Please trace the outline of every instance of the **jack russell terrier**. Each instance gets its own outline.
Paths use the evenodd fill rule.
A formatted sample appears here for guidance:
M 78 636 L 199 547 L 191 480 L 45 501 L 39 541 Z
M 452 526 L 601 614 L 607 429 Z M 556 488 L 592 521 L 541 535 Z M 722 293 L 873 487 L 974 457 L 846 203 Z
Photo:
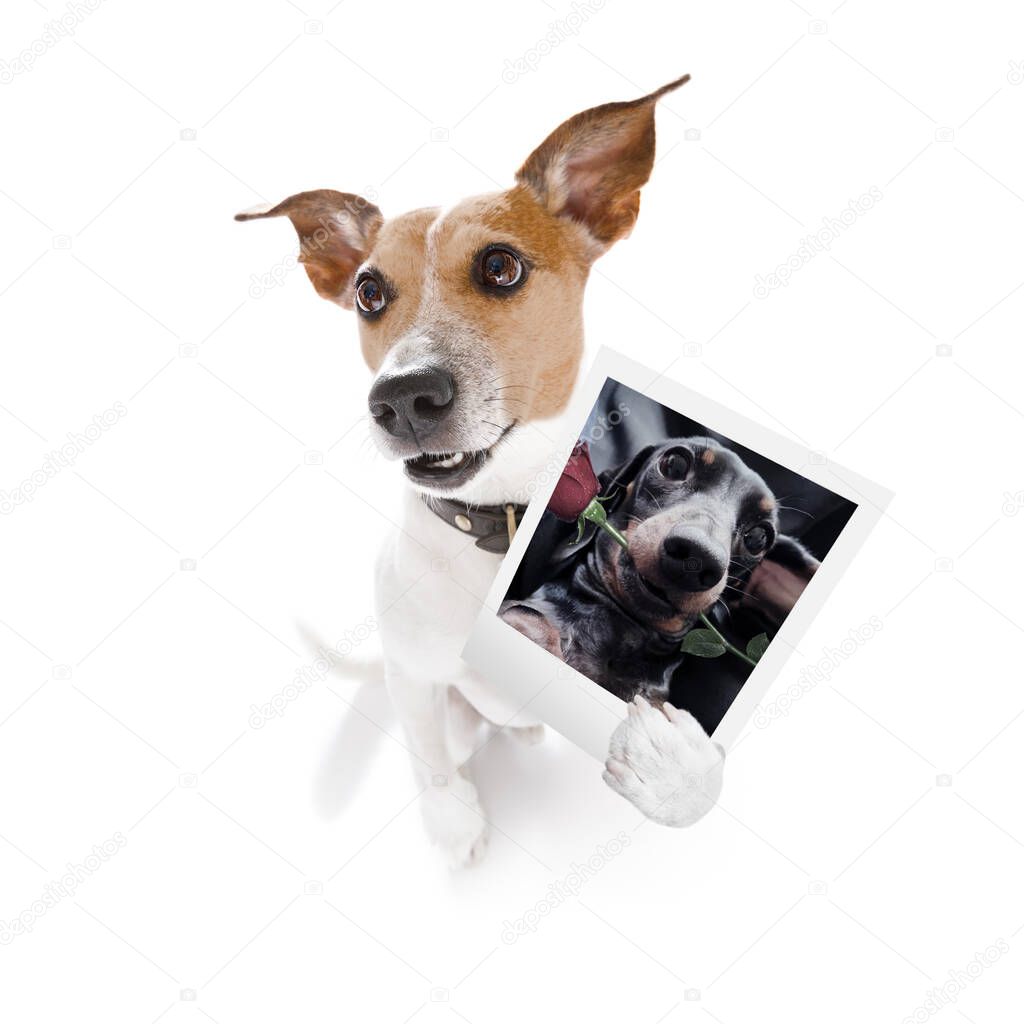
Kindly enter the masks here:
M 455 866 L 476 862 L 486 847 L 488 826 L 468 765 L 487 727 L 505 728 L 528 743 L 541 739 L 543 727 L 467 667 L 459 656 L 522 512 L 524 496 L 553 456 L 554 421 L 565 409 L 578 378 L 583 351 L 582 299 L 591 263 L 635 226 L 641 193 L 654 165 L 656 101 L 690 79 L 687 75 L 638 100 L 605 104 L 573 116 L 548 136 L 517 171 L 515 185 L 507 191 L 464 199 L 449 209 L 420 209 L 386 220 L 376 206 L 359 196 L 325 189 L 297 194 L 278 204 L 237 214 L 238 221 L 287 215 L 298 233 L 305 270 L 319 295 L 357 313 L 363 358 L 375 376 L 368 395 L 369 431 L 386 458 L 400 462 L 408 483 L 402 526 L 380 552 L 376 574 L 376 599 L 387 686 L 423 785 L 422 806 L 427 830 Z M 603 779 L 657 823 L 679 826 L 694 823 L 712 807 L 721 790 L 724 752 L 689 713 L 665 703 L 655 708 L 638 695 L 612 736 Z M 433 571 L 443 559 L 449 571 Z

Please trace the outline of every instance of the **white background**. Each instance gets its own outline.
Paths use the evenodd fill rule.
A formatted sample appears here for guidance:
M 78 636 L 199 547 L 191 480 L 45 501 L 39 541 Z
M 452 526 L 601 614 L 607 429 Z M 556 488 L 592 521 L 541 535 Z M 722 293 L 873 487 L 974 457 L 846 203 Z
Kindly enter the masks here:
M 927 991 L 963 971 L 957 1000 L 935 1016 L 996 1024 L 1018 1011 L 1024 940 L 1020 560 L 1023 520 L 1021 373 L 1024 15 L 1003 4 L 943 5 L 866 0 L 667 5 L 610 0 L 554 46 L 542 40 L 571 9 L 558 0 L 496 5 L 151 2 L 105 1 L 19 74 L 4 71 L 66 8 L 56 0 L 5 3 L 0 48 L 4 159 L 0 168 L 0 489 L 12 493 L 72 434 L 121 401 L 127 413 L 0 522 L 4 587 L 0 596 L 0 921 L 15 919 L 97 844 L 123 832 L 125 846 L 18 936 L 0 927 L 1 1012 L 10 1021 L 205 1022 L 380 1020 L 707 1022 L 925 1020 Z M 257 730 L 249 708 L 279 695 L 322 643 L 335 644 L 370 615 L 370 561 L 398 501 L 395 473 L 371 452 L 362 420 L 367 382 L 349 315 L 317 299 L 300 270 L 285 270 L 296 246 L 288 223 L 233 224 L 234 211 L 314 186 L 372 193 L 386 214 L 504 186 L 532 147 L 565 116 L 602 101 L 632 98 L 688 70 L 695 79 L 659 109 L 659 157 L 635 233 L 598 264 L 586 298 L 589 334 L 896 490 L 888 513 L 768 696 L 769 710 L 823 658 L 828 675 L 731 754 L 721 806 L 692 831 L 659 830 L 604 787 L 595 762 L 557 737 L 528 751 L 499 736 L 475 760 L 494 837 L 480 868 L 450 876 L 422 835 L 413 776 L 379 684 L 373 638 Z M 804 237 L 874 186 L 884 198 L 766 298 L 754 297 L 755 278 L 786 262 Z M 501 935 L 595 853 L 599 869 L 512 944 Z M 847 656 L 826 655 L 874 615 L 884 626 Z M 977 953 L 1002 939 L 1007 952 L 968 975 Z M 253 278 L 284 268 L 282 283 L 253 298 Z M 620 832 L 630 843 L 615 857 L 595 852 Z

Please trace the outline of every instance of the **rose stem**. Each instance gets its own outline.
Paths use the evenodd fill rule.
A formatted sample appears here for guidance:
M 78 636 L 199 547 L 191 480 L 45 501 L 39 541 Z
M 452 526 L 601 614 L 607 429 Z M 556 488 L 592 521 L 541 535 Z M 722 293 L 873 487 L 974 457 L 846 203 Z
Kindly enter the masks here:
M 752 667 L 756 667 L 757 662 L 752 659 L 744 652 L 730 643 L 712 623 L 704 613 L 700 613 L 700 618 L 704 625 L 714 634 L 727 650 L 743 660 Z
M 628 541 L 608 520 L 606 511 L 596 497 L 589 504 L 581 514 L 583 518 L 595 523 L 611 535 L 624 549 L 628 549 Z

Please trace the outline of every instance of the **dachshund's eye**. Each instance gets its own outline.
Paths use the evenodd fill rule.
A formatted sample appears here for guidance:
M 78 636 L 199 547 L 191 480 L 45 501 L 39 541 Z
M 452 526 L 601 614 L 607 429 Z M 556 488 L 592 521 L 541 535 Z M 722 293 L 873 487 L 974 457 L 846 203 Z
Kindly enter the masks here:
M 690 454 L 685 449 L 677 449 L 666 453 L 660 460 L 658 466 L 660 473 L 667 479 L 680 481 L 685 480 L 690 470 L 692 463 Z
M 758 555 L 766 551 L 774 539 L 774 532 L 768 524 L 759 524 L 746 532 L 743 538 L 744 544 L 748 552 L 752 555 Z
M 509 288 L 520 283 L 523 277 L 524 267 L 521 258 L 509 249 L 501 247 L 491 247 L 484 251 L 480 257 L 479 274 L 481 283 L 487 287 L 498 289 Z
M 356 289 L 356 302 L 361 312 L 371 315 L 382 311 L 386 303 L 383 290 L 378 280 L 371 275 L 365 275 L 359 282 Z

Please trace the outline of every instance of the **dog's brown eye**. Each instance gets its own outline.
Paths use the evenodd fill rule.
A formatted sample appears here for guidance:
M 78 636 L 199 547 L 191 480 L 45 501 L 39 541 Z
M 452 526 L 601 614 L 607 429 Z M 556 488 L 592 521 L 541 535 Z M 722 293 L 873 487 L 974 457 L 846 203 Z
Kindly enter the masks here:
M 745 546 L 750 554 L 755 555 L 763 553 L 770 545 L 773 539 L 773 532 L 770 526 L 764 524 L 760 524 L 747 531 L 743 538 Z
M 671 480 L 685 480 L 691 468 L 691 459 L 688 451 L 677 449 L 664 454 L 659 462 L 659 470 L 664 477 Z
M 507 249 L 501 248 L 491 248 L 482 253 L 479 270 L 481 281 L 485 286 L 495 288 L 507 288 L 519 283 L 523 275 L 523 265 L 521 259 L 514 253 Z
M 367 275 L 362 278 L 356 287 L 356 301 L 360 310 L 367 314 L 379 313 L 384 307 L 386 300 L 380 284 L 373 276 Z

